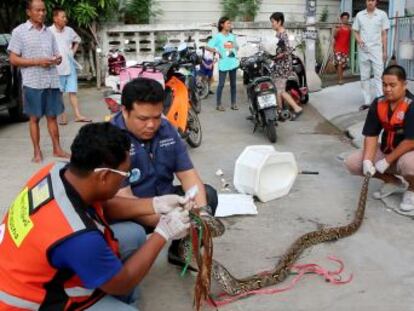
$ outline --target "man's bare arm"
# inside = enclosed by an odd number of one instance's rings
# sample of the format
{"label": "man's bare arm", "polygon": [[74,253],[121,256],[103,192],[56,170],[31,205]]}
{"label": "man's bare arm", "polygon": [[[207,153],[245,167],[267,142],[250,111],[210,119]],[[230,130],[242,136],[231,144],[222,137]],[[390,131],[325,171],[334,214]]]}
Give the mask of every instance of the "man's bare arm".
{"label": "man's bare arm", "polygon": [[152,198],[144,199],[133,197],[115,196],[114,198],[105,202],[105,215],[108,219],[113,221],[128,220],[133,220],[143,216],[155,215],[152,202]]}
{"label": "man's bare arm", "polygon": [[378,136],[366,136],[364,140],[364,147],[363,156],[363,160],[369,160],[372,162],[374,162],[378,146]]}
{"label": "man's bare arm", "polygon": [[100,287],[105,293],[112,295],[125,295],[131,292],[136,285],[140,283],[149,270],[163,247],[166,243],[165,239],[157,233],[153,233],[146,243],[127,260],[119,273],[110,280]]}
{"label": "man's bare arm", "polygon": [[10,57],[9,55],[10,62],[13,66],[20,67],[30,67],[35,66],[48,67],[56,64],[53,60],[52,58],[24,58],[12,52],[10,52]]}

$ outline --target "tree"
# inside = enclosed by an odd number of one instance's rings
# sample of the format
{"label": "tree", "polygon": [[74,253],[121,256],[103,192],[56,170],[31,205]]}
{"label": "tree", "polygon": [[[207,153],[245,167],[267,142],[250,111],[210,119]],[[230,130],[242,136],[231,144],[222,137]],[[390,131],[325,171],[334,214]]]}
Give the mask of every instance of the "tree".
{"label": "tree", "polygon": [[[65,10],[71,22],[71,25],[92,41],[95,47],[98,43],[97,32],[98,26],[101,22],[105,21],[110,17],[112,13],[118,9],[118,0],[45,0],[46,7],[49,15],[48,19],[51,21],[51,11],[54,6],[60,6]],[[0,2],[0,26],[2,32],[9,32],[17,25],[25,21],[26,17],[24,0],[4,0]]]}
{"label": "tree", "polygon": [[228,17],[233,20],[239,19],[243,21],[254,21],[254,20],[258,13],[262,0],[223,0],[221,2],[224,15]]}
{"label": "tree", "polygon": [[127,24],[146,24],[150,23],[151,18],[153,18],[161,14],[161,10],[159,8],[157,4],[154,0],[126,0],[125,3],[120,5],[120,12],[124,14],[124,22]]}

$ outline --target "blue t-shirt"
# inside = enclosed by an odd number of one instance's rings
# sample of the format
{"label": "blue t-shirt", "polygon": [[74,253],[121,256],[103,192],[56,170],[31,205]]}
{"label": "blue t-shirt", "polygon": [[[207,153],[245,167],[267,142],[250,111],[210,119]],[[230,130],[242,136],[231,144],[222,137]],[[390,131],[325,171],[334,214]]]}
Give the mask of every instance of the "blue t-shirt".
{"label": "blue t-shirt", "polygon": [[[49,250],[48,254],[51,264],[56,268],[60,270],[65,269],[71,271],[80,278],[85,288],[91,289],[95,289],[100,287],[119,273],[122,268],[122,264],[120,260],[111,249],[105,239],[102,233],[98,230],[87,231],[79,233],[68,238],[55,245]],[[93,220],[98,221],[96,217],[95,210],[84,202],[78,193],[68,181],[64,177],[64,169],[60,172],[60,176],[64,185],[67,196],[74,207],[83,211]]]}
{"label": "blue t-shirt", "polygon": [[220,71],[227,71],[235,69],[239,67],[239,61],[237,57],[237,50],[238,48],[235,34],[230,33],[226,35],[222,33],[217,33],[208,43],[209,47],[217,49],[220,55],[218,65]]}
{"label": "blue t-shirt", "polygon": [[68,269],[74,272],[81,280],[85,288],[92,289],[98,288],[113,278],[122,268],[122,264],[120,260],[113,252],[108,245],[101,232],[96,231],[90,231],[68,238],[50,250],[50,258],[52,265],[58,269]]}
{"label": "blue t-shirt", "polygon": [[[131,140],[131,147],[130,151],[131,161],[131,170],[136,170],[126,182],[123,186],[130,186],[134,195],[143,198],[175,193],[173,183],[175,173],[193,169],[193,165],[188,153],[186,145],[175,128],[166,119],[162,119],[160,127],[151,141],[143,141],[134,136],[132,133],[128,132]],[[122,114],[123,113],[119,113],[110,121],[115,125],[122,129],[127,130]]]}

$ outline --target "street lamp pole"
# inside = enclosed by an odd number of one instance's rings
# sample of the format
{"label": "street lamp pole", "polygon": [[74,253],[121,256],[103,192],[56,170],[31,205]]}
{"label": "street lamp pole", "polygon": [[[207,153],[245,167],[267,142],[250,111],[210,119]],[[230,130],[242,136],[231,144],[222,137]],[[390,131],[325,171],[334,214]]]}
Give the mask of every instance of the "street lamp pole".
{"label": "street lamp pole", "polygon": [[321,80],[315,70],[316,62],[316,47],[317,31],[315,26],[316,22],[316,4],[317,0],[306,0],[306,30],[305,34],[306,50],[306,64],[305,62],[308,87],[309,91],[313,92],[321,90]]}

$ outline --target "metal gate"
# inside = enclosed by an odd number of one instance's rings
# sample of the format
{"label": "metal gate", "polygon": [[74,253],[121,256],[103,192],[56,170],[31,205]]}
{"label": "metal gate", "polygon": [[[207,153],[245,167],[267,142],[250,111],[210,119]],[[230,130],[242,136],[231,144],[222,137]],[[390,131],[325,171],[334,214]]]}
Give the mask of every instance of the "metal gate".
{"label": "metal gate", "polygon": [[[398,64],[404,67],[407,72],[408,80],[414,80],[414,59],[402,59],[400,53],[400,49],[403,44],[411,43],[414,50],[414,16],[411,17],[407,17],[395,18],[395,23],[392,22],[390,31],[393,35],[391,38],[396,34],[395,44],[396,44],[395,48],[397,59]],[[390,55],[392,55],[392,51],[390,51]],[[394,48],[394,41],[392,45]]]}

